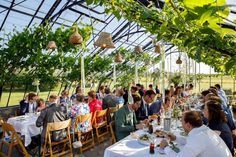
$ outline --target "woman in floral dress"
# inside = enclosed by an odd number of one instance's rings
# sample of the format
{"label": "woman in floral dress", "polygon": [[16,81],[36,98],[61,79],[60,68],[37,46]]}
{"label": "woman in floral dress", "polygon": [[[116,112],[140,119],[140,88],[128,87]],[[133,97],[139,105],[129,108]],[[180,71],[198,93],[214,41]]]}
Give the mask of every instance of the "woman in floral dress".
{"label": "woman in floral dress", "polygon": [[72,120],[72,128],[75,128],[75,131],[77,130],[82,132],[86,132],[91,129],[91,122],[90,120],[86,121],[83,123],[78,124],[78,126],[76,129],[75,126],[75,120],[77,116],[81,115],[85,115],[89,113],[90,113],[90,109],[88,105],[89,104],[84,103],[84,96],[80,94],[76,96],[75,104],[72,106],[69,112],[69,116]]}

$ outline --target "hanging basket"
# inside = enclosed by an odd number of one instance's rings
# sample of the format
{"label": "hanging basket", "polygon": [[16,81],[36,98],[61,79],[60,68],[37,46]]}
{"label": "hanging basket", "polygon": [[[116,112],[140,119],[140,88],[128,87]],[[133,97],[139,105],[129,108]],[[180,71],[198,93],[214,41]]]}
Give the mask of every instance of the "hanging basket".
{"label": "hanging basket", "polygon": [[141,46],[135,46],[134,52],[137,54],[139,54],[143,53],[143,50]]}
{"label": "hanging basket", "polygon": [[161,52],[161,48],[160,44],[156,44],[158,45],[155,45],[155,53],[160,54]]}
{"label": "hanging basket", "polygon": [[110,33],[105,32],[101,32],[99,36],[99,37],[94,44],[94,46],[100,47],[103,48],[115,48],[115,46],[112,40],[112,37]]}
{"label": "hanging basket", "polygon": [[75,28],[75,32],[70,36],[69,41],[70,43],[75,45],[80,44],[83,42],[83,38],[82,37],[78,32],[78,28],[76,26]]}
{"label": "hanging basket", "polygon": [[122,55],[118,52],[115,57],[114,61],[117,63],[121,63],[123,60],[123,59]]}
{"label": "hanging basket", "polygon": [[47,49],[56,49],[57,47],[55,41],[49,41],[48,46],[47,44]]}
{"label": "hanging basket", "polygon": [[182,61],[180,57],[178,57],[177,61],[176,59],[176,64],[182,64]]}

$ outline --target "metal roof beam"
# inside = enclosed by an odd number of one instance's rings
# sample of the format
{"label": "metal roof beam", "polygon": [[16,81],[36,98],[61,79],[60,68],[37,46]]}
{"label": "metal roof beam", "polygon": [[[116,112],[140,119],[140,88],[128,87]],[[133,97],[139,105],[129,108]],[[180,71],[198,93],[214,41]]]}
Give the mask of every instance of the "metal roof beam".
{"label": "metal roof beam", "polygon": [[46,21],[49,20],[49,19],[53,13],[59,5],[60,4],[62,0],[56,0],[52,6],[49,10],[48,12],[42,21],[41,20],[41,25],[46,25]]}
{"label": "metal roof beam", "polygon": [[40,4],[34,14],[29,23],[27,27],[31,27],[30,26],[34,19],[36,15],[41,7],[45,0],[42,0]]}
{"label": "metal roof beam", "polygon": [[[33,17],[33,15],[19,10],[12,8],[11,10],[18,13],[32,17]],[[3,5],[0,5],[1,8],[9,9],[10,8]],[[44,19],[44,18],[37,16],[34,17],[42,20]],[[61,25],[62,25],[62,23],[56,22],[56,24]],[[71,26],[64,24],[63,25],[67,27],[71,27]]]}
{"label": "metal roof beam", "polygon": [[85,16],[89,18],[96,19],[94,20],[98,21],[102,23],[106,23],[106,22],[100,19],[93,16],[91,16],[87,14],[73,8],[70,8],[68,9],[74,12],[78,13]]}
{"label": "metal roof beam", "polygon": [[5,17],[1,25],[0,30],[1,31],[4,25],[9,14],[13,7],[15,0],[13,0],[11,4]]}

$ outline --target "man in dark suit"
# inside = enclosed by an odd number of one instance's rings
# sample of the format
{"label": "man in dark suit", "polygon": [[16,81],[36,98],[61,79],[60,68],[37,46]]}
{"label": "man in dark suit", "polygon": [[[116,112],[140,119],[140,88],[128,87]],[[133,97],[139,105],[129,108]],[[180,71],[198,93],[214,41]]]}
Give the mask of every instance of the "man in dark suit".
{"label": "man in dark suit", "polygon": [[[47,124],[50,123],[64,121],[67,119],[67,112],[66,107],[62,105],[58,105],[57,103],[58,99],[58,96],[53,94],[54,95],[50,95],[49,100],[49,106],[41,111],[41,113],[36,122],[36,126],[39,127],[43,126],[43,128],[41,138],[42,142],[41,143],[42,145],[44,142],[46,132]],[[53,141],[59,141],[65,138],[66,134],[63,130],[61,130],[53,132],[52,137]]]}
{"label": "man in dark suit", "polygon": [[143,88],[142,90],[142,85],[140,84],[136,84],[136,86],[138,89],[138,93],[139,93],[142,98],[144,94]]}
{"label": "man in dark suit", "polygon": [[149,115],[153,115],[152,114],[149,107],[150,107],[149,105],[153,102],[156,94],[155,93],[153,90],[147,90],[142,98],[141,105],[137,111],[135,112],[137,120],[139,121],[147,119]]}
{"label": "man in dark suit", "polygon": [[26,113],[32,112],[31,113],[35,112],[35,111],[37,107],[36,101],[38,98],[38,96],[34,93],[29,93],[25,100],[20,101],[20,114],[23,115]]}

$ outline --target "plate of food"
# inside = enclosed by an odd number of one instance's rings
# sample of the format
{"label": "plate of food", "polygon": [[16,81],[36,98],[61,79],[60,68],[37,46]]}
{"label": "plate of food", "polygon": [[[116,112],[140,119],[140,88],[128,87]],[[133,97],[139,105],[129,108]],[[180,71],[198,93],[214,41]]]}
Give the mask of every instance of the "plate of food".
{"label": "plate of food", "polygon": [[159,130],[157,130],[153,133],[157,136],[156,137],[160,138],[164,138],[166,134],[166,132]]}
{"label": "plate of food", "polygon": [[149,144],[154,142],[154,137],[153,137],[149,134],[145,134],[141,135],[138,139],[139,143],[143,144],[144,145],[151,145]]}

